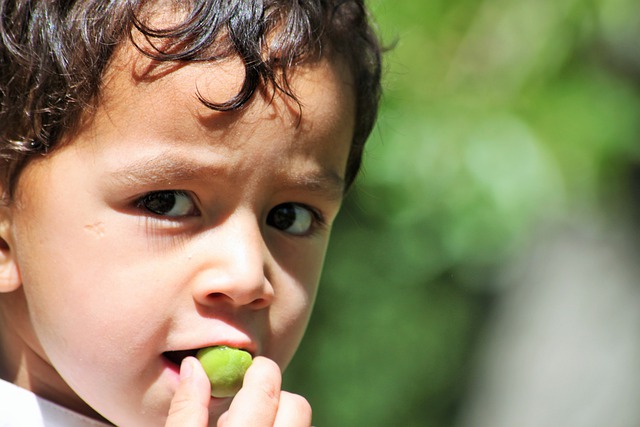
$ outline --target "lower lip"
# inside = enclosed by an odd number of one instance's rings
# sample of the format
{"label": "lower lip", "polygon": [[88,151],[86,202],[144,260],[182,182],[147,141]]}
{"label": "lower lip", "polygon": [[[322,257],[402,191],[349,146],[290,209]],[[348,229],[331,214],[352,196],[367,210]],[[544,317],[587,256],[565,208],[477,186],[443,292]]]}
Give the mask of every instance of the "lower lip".
{"label": "lower lip", "polygon": [[164,371],[169,373],[170,376],[174,379],[175,379],[176,385],[179,383],[180,377],[180,366],[179,366],[174,363],[170,361],[165,357],[161,355],[163,369]]}

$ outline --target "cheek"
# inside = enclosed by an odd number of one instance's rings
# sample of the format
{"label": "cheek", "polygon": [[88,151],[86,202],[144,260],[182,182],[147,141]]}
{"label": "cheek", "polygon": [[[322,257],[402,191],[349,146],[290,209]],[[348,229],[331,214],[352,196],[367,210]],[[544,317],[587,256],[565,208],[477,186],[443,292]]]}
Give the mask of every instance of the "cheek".
{"label": "cheek", "polygon": [[[157,306],[160,296],[157,289],[152,293],[148,283],[141,283],[142,279],[149,277],[151,268],[135,262],[140,258],[140,249],[133,242],[123,243],[123,237],[131,234],[123,233],[117,222],[108,218],[88,220],[80,209],[47,210],[31,206],[31,210],[40,220],[15,224],[17,238],[21,245],[15,250],[34,327],[48,355],[53,360],[64,357],[55,353],[83,355],[84,360],[105,363],[120,363],[125,354],[126,345],[137,346],[139,341],[148,340],[150,332],[145,327],[152,319],[153,311],[150,307]],[[50,200],[42,200],[40,206],[57,206]]]}
{"label": "cheek", "polygon": [[98,333],[93,339],[104,335],[108,338],[116,336],[109,331],[119,331],[123,335],[131,334],[132,324],[139,319],[150,315],[150,307],[157,306],[161,295],[156,288],[154,293],[150,287],[153,267],[135,263],[139,258],[135,249],[120,242],[116,237],[95,239],[81,231],[74,236],[69,232],[69,238],[63,238],[59,235],[49,237],[45,243],[30,246],[30,254],[20,258],[34,259],[20,263],[25,290],[35,310],[41,312],[49,324],[56,325],[72,336],[85,330],[90,334],[94,328]]}
{"label": "cheek", "polygon": [[271,320],[271,339],[268,346],[264,350],[266,356],[276,361],[283,370],[287,367],[299,345],[301,341],[309,319],[313,302],[313,296],[309,295],[300,295],[297,299],[290,296],[282,301],[276,301],[274,308],[280,303],[287,306],[288,310],[272,310]]}
{"label": "cheek", "polygon": [[[158,365],[153,363],[159,352],[158,348],[166,334],[166,301],[172,301],[172,297],[162,294],[162,283],[154,282],[153,277],[163,277],[162,272],[145,262],[138,254],[139,248],[133,242],[125,244],[115,236],[115,224],[104,220],[104,235],[98,237],[80,227],[73,232],[55,233],[50,227],[35,227],[24,231],[22,252],[23,287],[29,307],[31,323],[45,357],[82,399],[98,408],[131,408],[144,406],[138,399],[149,394],[158,378]],[[166,402],[168,397],[161,394],[154,401]],[[62,222],[54,224],[63,228],[72,225]],[[171,279],[165,276],[165,283]]]}
{"label": "cheek", "polygon": [[[292,251],[290,259],[296,261],[289,264],[281,263],[282,268],[279,287],[276,291],[276,299],[271,309],[271,333],[273,338],[265,352],[270,357],[278,362],[283,370],[288,365],[302,339],[308,323],[317,292],[326,246],[326,242],[312,248],[312,253],[301,256],[299,252]],[[284,282],[289,286],[283,286]]]}

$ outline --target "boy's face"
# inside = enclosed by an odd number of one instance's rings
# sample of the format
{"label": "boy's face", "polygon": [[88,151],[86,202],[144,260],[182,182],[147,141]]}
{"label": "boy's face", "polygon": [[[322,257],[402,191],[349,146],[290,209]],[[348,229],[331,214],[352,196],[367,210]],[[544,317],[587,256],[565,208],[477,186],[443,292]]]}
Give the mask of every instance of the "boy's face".
{"label": "boy's face", "polygon": [[[96,112],[64,145],[47,157],[33,159],[22,172],[8,214],[5,255],[0,306],[3,340],[18,354],[4,355],[6,367],[28,360],[28,378],[21,384],[72,407],[82,408],[81,398],[111,421],[121,425],[161,425],[179,379],[177,352],[222,344],[248,349],[252,353],[269,357],[285,368],[301,339],[312,306],[332,223],[341,203],[344,173],[353,130],[354,100],[345,72],[326,61],[297,70],[292,83],[302,109],[288,98],[258,95],[245,110],[222,114],[209,110],[197,98],[196,93],[213,102],[225,101],[237,92],[243,72],[239,62],[188,65],[180,67],[158,66],[129,48],[120,50],[107,74],[103,94]],[[213,400],[214,420],[228,405],[228,400]]]}

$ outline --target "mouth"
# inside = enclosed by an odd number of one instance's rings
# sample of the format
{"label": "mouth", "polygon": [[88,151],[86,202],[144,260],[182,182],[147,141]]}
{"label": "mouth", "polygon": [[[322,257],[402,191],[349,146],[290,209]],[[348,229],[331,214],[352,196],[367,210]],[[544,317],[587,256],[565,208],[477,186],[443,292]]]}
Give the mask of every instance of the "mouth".
{"label": "mouth", "polygon": [[[167,351],[162,353],[163,358],[178,370],[184,358],[189,357],[189,356],[196,357],[198,352],[202,349],[199,348],[195,348],[197,349],[185,350]],[[254,353],[244,348],[239,349],[249,352],[253,357],[256,357]]]}
{"label": "mouth", "polygon": [[189,350],[169,351],[162,353],[163,358],[169,362],[169,363],[178,367],[181,365],[183,359],[189,356],[195,357],[199,349],[192,349],[194,350]]}

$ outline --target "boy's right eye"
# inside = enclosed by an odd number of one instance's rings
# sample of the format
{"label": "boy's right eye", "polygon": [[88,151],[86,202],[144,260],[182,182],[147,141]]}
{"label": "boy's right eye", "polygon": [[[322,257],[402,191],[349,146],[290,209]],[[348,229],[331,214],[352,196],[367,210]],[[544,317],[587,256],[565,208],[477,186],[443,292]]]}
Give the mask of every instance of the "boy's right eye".
{"label": "boy's right eye", "polygon": [[199,213],[192,197],[184,191],[176,190],[165,190],[159,191],[149,192],[136,201],[136,206],[157,215],[167,217],[176,217],[193,216]]}

